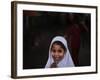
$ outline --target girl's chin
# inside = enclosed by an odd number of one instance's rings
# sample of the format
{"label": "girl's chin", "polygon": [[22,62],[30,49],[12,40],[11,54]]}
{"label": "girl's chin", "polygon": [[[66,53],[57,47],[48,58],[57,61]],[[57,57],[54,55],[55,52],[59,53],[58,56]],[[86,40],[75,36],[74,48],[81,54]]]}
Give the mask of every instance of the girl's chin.
{"label": "girl's chin", "polygon": [[61,60],[55,59],[57,60],[53,60],[57,63]]}
{"label": "girl's chin", "polygon": [[55,59],[54,58],[54,62],[58,63],[63,59],[57,59],[59,58]]}

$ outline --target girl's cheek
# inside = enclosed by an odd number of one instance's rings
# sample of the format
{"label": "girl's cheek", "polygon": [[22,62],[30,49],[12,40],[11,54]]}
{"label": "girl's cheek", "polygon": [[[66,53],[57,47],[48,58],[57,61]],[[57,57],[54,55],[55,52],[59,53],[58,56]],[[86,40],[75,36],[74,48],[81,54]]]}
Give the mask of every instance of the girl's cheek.
{"label": "girl's cheek", "polygon": [[51,53],[52,57],[54,54],[52,51]]}

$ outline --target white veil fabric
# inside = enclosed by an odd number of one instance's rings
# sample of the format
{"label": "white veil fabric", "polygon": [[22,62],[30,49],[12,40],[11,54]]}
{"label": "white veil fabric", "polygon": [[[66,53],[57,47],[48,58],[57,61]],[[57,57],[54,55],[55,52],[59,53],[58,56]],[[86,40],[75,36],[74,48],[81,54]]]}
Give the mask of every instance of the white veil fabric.
{"label": "white veil fabric", "polygon": [[74,63],[72,59],[71,55],[68,48],[67,41],[64,37],[60,36],[55,36],[57,37],[54,37],[50,45],[49,51],[49,55],[45,68],[50,68],[51,65],[54,61],[51,55],[50,51],[52,44],[56,41],[60,41],[63,45],[64,43],[64,45],[67,50],[67,51],[64,56],[62,60],[57,64],[58,68],[65,67],[74,67]]}

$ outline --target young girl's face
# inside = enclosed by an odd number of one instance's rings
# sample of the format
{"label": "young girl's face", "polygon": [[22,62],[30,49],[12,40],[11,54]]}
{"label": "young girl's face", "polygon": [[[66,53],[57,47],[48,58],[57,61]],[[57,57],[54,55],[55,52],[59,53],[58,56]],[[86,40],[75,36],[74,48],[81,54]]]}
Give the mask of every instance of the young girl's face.
{"label": "young girl's face", "polygon": [[55,62],[59,62],[61,59],[62,61],[62,59],[64,56],[65,52],[63,48],[59,45],[57,44],[53,44],[51,50],[51,54]]}

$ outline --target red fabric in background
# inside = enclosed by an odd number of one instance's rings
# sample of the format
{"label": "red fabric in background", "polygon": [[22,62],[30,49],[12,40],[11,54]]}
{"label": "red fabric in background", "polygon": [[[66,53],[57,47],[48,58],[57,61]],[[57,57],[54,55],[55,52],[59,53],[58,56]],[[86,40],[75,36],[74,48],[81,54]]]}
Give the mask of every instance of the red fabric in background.
{"label": "red fabric in background", "polygon": [[75,63],[76,67],[79,63],[78,57],[79,53],[80,45],[80,39],[81,31],[78,25],[77,24],[73,24],[69,26],[65,33],[65,35],[68,35],[66,37],[69,43],[69,46],[71,50],[71,54],[74,61],[74,65]]}

